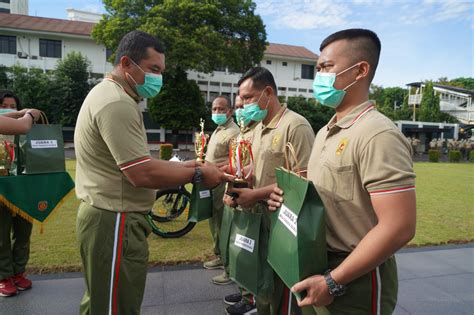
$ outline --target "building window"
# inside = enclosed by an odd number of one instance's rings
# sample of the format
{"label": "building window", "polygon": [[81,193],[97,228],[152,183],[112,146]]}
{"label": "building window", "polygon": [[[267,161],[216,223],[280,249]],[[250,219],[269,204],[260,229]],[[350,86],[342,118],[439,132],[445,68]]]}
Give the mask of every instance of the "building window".
{"label": "building window", "polygon": [[278,91],[286,91],[286,88],[284,87],[278,87]]}
{"label": "building window", "polygon": [[266,60],[266,64],[269,65],[273,64],[272,63],[272,61],[270,60]]}
{"label": "building window", "polygon": [[0,53],[7,54],[16,54],[17,51],[16,46],[16,37],[14,36],[10,36],[0,35]]}
{"label": "building window", "polygon": [[60,40],[56,40],[40,39],[40,56],[45,57],[57,58],[61,58],[62,56],[62,43]]}
{"label": "building window", "polygon": [[8,13],[9,14],[10,13],[10,9],[2,8],[0,8],[0,13]]}
{"label": "building window", "polygon": [[10,1],[11,0],[0,0],[0,3],[8,3],[9,5]]}
{"label": "building window", "polygon": [[292,92],[296,92],[298,90],[295,88],[288,88],[288,91]]}
{"label": "building window", "polygon": [[282,62],[283,67],[284,66],[287,66],[287,62]]}
{"label": "building window", "polygon": [[314,65],[308,65],[302,64],[301,78],[304,79],[314,79]]}

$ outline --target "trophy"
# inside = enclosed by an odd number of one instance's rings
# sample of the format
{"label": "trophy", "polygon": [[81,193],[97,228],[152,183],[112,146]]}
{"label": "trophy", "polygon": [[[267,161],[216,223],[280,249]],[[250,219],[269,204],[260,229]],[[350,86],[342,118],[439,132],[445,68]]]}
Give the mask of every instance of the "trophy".
{"label": "trophy", "polygon": [[14,151],[13,144],[7,141],[1,141],[0,144],[0,176],[7,176],[9,175],[9,171],[11,167],[12,162],[14,159]]}
{"label": "trophy", "polygon": [[[248,177],[250,176],[253,165],[253,156],[251,146],[251,142],[247,139],[244,138],[244,125],[242,122],[240,125],[240,133],[237,138],[232,140],[229,149],[229,167],[231,174],[236,177],[233,181],[229,183],[229,188],[249,188]],[[235,193],[227,193],[231,196],[235,198],[239,196]],[[251,170],[245,171],[245,167],[249,165]]]}
{"label": "trophy", "polygon": [[204,162],[205,157],[206,153],[209,136],[204,133],[204,121],[205,120],[201,119],[200,122],[201,131],[195,133],[195,151],[198,163],[199,162]]}

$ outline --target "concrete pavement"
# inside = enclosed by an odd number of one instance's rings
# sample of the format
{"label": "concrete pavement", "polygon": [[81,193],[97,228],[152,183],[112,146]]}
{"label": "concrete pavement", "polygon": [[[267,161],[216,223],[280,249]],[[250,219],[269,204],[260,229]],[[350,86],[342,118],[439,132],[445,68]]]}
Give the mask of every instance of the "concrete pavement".
{"label": "concrete pavement", "polygon": [[[399,275],[399,295],[396,315],[434,315],[441,314],[474,315],[474,244],[456,246],[448,246],[402,250],[397,256]],[[211,284],[210,278],[222,271],[209,271],[202,269],[200,265],[185,265],[187,266],[152,268],[149,273],[142,310],[142,314],[178,315],[183,314],[196,314],[205,315],[224,314],[225,304],[221,301],[225,295],[236,292],[237,288],[233,285],[219,286]],[[0,298],[0,314],[16,315],[25,314],[77,314],[84,287],[84,282],[80,273],[68,273],[37,276],[30,276],[34,283],[33,289],[10,298]]]}

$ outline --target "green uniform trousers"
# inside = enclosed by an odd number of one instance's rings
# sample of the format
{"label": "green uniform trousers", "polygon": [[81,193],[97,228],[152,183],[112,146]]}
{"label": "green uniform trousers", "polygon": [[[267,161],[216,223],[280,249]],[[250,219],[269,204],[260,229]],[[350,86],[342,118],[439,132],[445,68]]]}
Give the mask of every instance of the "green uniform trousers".
{"label": "green uniform trousers", "polygon": [[0,281],[25,271],[25,268],[29,258],[30,244],[30,240],[32,229],[32,224],[17,215],[13,215],[5,206],[0,205]]}
{"label": "green uniform trousers", "polygon": [[[393,256],[384,263],[372,271],[356,279],[348,284],[346,293],[343,296],[335,298],[332,304],[328,305],[327,308],[332,315],[387,315],[392,314],[396,306],[398,289],[397,268],[395,258]],[[347,254],[340,255],[332,253],[328,253],[328,260],[330,269],[336,268],[347,256]]]}
{"label": "green uniform trousers", "polygon": [[211,233],[213,238],[214,245],[213,250],[215,255],[220,256],[219,241],[221,227],[224,207],[223,199],[226,187],[225,183],[218,185],[218,186],[212,190],[212,199],[213,203],[212,216],[209,220],[209,224]]}
{"label": "green uniform trousers", "polygon": [[121,213],[98,209],[81,201],[78,212],[77,223],[77,236],[83,265],[86,284],[86,290],[80,306],[80,314],[102,315],[107,314],[140,314],[141,305],[143,298],[145,286],[149,253],[147,239],[151,229],[144,214],[131,212]]}

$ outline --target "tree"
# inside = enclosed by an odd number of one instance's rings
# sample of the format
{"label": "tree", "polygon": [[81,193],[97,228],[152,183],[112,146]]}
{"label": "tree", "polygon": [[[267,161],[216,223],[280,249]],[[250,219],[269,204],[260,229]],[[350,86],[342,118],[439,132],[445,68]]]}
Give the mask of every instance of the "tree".
{"label": "tree", "polygon": [[438,79],[437,83],[444,85],[452,86],[454,87],[458,87],[470,90],[474,90],[474,78],[470,77],[461,77],[450,80],[449,80],[445,77],[443,77]]}
{"label": "tree", "polygon": [[412,120],[413,118],[413,110],[408,104],[408,95],[405,95],[403,102],[401,106],[398,110],[394,112],[394,120]]}
{"label": "tree", "polygon": [[200,118],[204,117],[206,110],[204,100],[198,86],[195,81],[187,80],[187,75],[184,70],[176,71],[172,74],[168,73],[164,73],[164,81],[166,83],[158,96],[149,100],[148,106],[151,118],[163,127],[174,131],[183,130],[187,130],[199,125]]}
{"label": "tree", "polygon": [[384,89],[382,86],[374,85],[376,84],[371,84],[369,92],[369,99],[374,100],[377,107],[378,108],[384,105],[385,103],[385,98]]}
{"label": "tree", "polygon": [[135,1],[113,0],[104,0],[105,8],[108,13],[93,29],[92,36],[99,42],[112,49],[116,49],[121,38],[130,31],[137,29],[144,31],[156,36],[162,40],[166,48],[166,58],[167,68],[172,70],[178,67],[186,71],[190,69],[203,72],[211,72],[217,68],[228,66],[230,70],[242,72],[261,61],[266,45],[266,33],[261,17],[255,14],[256,5],[251,1],[245,0],[203,1],[183,0],[179,1],[147,0]]}
{"label": "tree", "polygon": [[433,87],[433,83],[430,81],[426,83],[422,98],[420,105],[418,120],[421,121],[434,122],[438,122],[441,120],[440,109],[440,101],[439,96],[435,94]]}
{"label": "tree", "polygon": [[9,86],[8,69],[6,66],[0,65],[0,89],[5,89]]}
{"label": "tree", "polygon": [[53,83],[54,89],[54,93],[52,96],[52,101],[54,105],[52,112],[57,121],[66,126],[75,126],[78,114],[84,100],[90,90],[90,85],[88,81],[90,69],[90,61],[79,52],[71,52],[63,59],[58,62],[54,75],[54,79]]}
{"label": "tree", "polygon": [[335,113],[334,109],[319,104],[312,98],[308,100],[301,96],[297,97],[289,97],[287,102],[288,108],[298,113],[304,117],[308,120],[312,127],[314,132],[316,133],[323,127],[328,123],[331,118]]}

